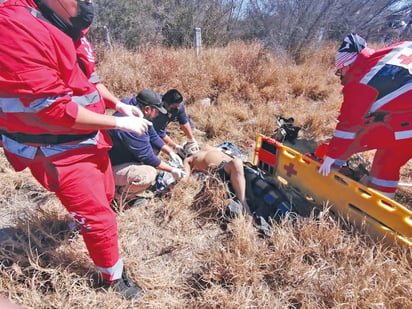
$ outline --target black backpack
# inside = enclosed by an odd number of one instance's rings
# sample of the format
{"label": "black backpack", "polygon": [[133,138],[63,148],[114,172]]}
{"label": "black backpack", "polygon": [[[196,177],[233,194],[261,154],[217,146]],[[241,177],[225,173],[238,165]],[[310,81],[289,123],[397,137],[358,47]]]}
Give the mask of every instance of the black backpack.
{"label": "black backpack", "polygon": [[245,165],[244,171],[246,182],[246,199],[251,211],[254,215],[257,218],[261,217],[268,222],[276,221],[277,222],[289,212],[292,211],[292,206],[287,197],[279,188],[275,182],[271,177],[264,176],[260,170]]}

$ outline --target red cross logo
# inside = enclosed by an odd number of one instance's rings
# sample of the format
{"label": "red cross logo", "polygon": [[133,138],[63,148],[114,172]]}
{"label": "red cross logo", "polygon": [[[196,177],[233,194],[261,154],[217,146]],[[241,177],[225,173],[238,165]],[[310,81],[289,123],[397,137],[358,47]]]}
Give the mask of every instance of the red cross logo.
{"label": "red cross logo", "polygon": [[289,165],[284,165],[284,169],[286,170],[286,173],[288,177],[292,177],[293,175],[297,175],[297,171],[294,169],[294,165],[293,163],[289,163]]}
{"label": "red cross logo", "polygon": [[399,59],[403,60],[399,63],[401,64],[405,64],[408,65],[412,63],[412,54],[408,56],[404,55],[401,55],[397,58]]}

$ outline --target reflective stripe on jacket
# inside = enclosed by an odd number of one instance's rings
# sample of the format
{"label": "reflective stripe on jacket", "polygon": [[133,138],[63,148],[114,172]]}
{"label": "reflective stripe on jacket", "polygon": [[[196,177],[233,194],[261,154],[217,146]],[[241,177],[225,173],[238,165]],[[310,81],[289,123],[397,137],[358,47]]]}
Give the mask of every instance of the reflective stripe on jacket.
{"label": "reflective stripe on jacket", "polygon": [[[70,142],[65,145],[48,145],[47,140],[44,146],[39,146],[45,155],[57,154],[73,148],[81,148],[86,144],[96,147],[102,140],[105,148],[109,146],[105,138],[89,137],[93,130],[77,130],[72,128],[77,116],[79,105],[94,112],[104,114],[105,106],[95,86],[90,83],[78,64],[76,50],[72,39],[47,21],[43,19],[32,0],[10,0],[1,4],[0,17],[0,31],[1,35],[0,56],[0,129],[9,133],[70,135],[79,136],[79,140]],[[21,143],[12,139],[13,135],[3,137],[4,148],[10,153],[27,158],[32,157],[39,145],[34,146],[26,143]],[[88,138],[82,140],[83,135]]]}
{"label": "reflective stripe on jacket", "polygon": [[391,140],[396,141],[412,139],[412,69],[412,42],[406,40],[376,51],[366,48],[361,52],[358,58],[351,66],[344,78],[346,83],[343,89],[344,100],[342,104],[335,132],[330,144],[328,155],[333,158],[340,158],[344,159],[351,154],[348,150],[352,142],[358,139],[359,135],[380,122],[386,124],[388,129],[393,132],[384,137],[377,134],[370,136],[371,140],[362,142],[368,144],[377,144],[387,137]]}

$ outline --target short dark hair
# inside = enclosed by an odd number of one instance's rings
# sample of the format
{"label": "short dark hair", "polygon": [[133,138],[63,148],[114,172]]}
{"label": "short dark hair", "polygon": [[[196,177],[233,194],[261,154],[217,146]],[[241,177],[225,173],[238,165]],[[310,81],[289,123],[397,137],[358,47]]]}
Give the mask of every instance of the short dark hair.
{"label": "short dark hair", "polygon": [[164,102],[168,104],[168,105],[180,103],[183,101],[183,97],[181,93],[176,89],[170,89],[163,95],[162,100]]}

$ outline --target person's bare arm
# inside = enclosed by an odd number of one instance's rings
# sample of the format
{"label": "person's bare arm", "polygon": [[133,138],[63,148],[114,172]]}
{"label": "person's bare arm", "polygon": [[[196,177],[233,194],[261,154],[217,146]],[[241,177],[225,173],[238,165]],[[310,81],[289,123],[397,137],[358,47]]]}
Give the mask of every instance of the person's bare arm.
{"label": "person's bare arm", "polygon": [[244,173],[243,164],[240,159],[236,158],[227,163],[224,168],[225,172],[229,174],[230,180],[231,183],[237,197],[244,208],[246,215],[252,215],[249,207],[246,201],[246,181]]}
{"label": "person's bare arm", "polygon": [[97,83],[96,86],[99,92],[104,99],[107,104],[108,102],[108,107],[112,109],[116,109],[116,104],[121,101],[115,96],[115,95],[111,93],[105,85],[101,83]]}
{"label": "person's bare arm", "polygon": [[117,117],[109,115],[95,113],[81,106],[78,107],[78,112],[73,125],[72,124],[72,128],[80,130],[95,130],[116,129],[120,129],[126,131],[133,132],[138,134],[142,134],[147,130],[149,125],[152,123],[143,118],[133,116]]}
{"label": "person's bare arm", "polygon": [[168,155],[170,155],[171,152],[173,152],[173,149],[167,144],[166,144],[159,150]]}
{"label": "person's bare arm", "polygon": [[192,157],[188,157],[183,160],[183,170],[185,171],[186,175],[183,179],[183,180],[187,180],[191,175],[191,171]]}
{"label": "person's bare arm", "polygon": [[194,138],[194,137],[190,124],[190,122],[185,123],[187,124],[181,125],[180,126],[188,140],[193,140]]}
{"label": "person's bare arm", "polygon": [[185,178],[186,176],[186,175],[183,170],[183,169],[170,166],[170,165],[162,161],[161,162],[156,168],[164,171],[171,173],[174,177],[176,181],[179,181]]}
{"label": "person's bare arm", "polygon": [[173,167],[163,161],[161,161],[161,162],[156,168],[156,169],[164,171],[171,173],[173,168]]}
{"label": "person's bare arm", "polygon": [[163,140],[166,144],[174,149],[176,148],[177,144],[178,143],[176,143],[167,135],[166,135],[162,138]]}

